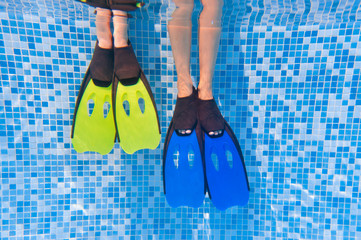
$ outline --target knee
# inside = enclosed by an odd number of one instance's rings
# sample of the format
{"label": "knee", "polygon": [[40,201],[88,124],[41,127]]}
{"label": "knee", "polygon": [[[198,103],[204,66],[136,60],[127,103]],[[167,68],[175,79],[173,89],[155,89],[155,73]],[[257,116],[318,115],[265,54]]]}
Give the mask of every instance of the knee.
{"label": "knee", "polygon": [[168,23],[169,26],[191,26],[191,18],[193,10],[194,5],[194,1],[192,0],[174,0],[174,2],[177,8],[175,10],[172,15],[172,18]]}
{"label": "knee", "polygon": [[193,10],[194,4],[194,0],[173,0],[176,6],[179,11],[189,15],[190,17],[191,15]]}
{"label": "knee", "polygon": [[203,9],[202,14],[204,18],[206,18],[215,20],[219,20],[220,19],[222,15],[222,11],[223,5],[224,4],[223,0],[204,0],[202,1]]}

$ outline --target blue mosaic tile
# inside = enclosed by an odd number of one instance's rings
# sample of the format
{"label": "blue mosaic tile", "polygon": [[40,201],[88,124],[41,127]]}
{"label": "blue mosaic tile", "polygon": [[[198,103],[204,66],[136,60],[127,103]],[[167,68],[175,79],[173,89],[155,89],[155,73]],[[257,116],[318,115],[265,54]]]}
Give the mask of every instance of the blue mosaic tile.
{"label": "blue mosaic tile", "polygon": [[[72,149],[70,135],[73,111],[80,84],[91,58],[96,38],[93,8],[74,1],[4,0],[0,5],[0,239],[234,239],[361,239],[360,197],[361,120],[361,89],[359,85],[361,64],[360,35],[360,1],[261,1],[225,0],[221,38],[214,79],[214,94],[222,112],[238,137],[244,153],[251,189],[250,200],[245,208],[234,207],[224,212],[216,210],[207,196],[202,208],[196,209],[183,207],[175,209],[169,207],[163,194],[162,171],[162,151],[164,138],[173,113],[176,96],[176,73],[166,24],[176,6],[170,1],[149,0],[142,10],[135,12],[129,22],[129,35],[141,66],[151,85],[159,112],[163,141],[155,151],[143,150],[131,155],[124,154],[117,143],[110,154],[103,156],[93,153],[78,154]],[[197,20],[202,7],[200,1],[196,1],[192,21],[191,75],[195,84],[199,79]]]}

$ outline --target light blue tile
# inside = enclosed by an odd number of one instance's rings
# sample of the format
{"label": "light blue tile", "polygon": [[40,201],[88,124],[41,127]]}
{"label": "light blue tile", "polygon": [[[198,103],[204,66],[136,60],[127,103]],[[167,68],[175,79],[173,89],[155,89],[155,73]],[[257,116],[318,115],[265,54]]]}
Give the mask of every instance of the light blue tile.
{"label": "light blue tile", "polygon": [[[361,104],[360,71],[361,67],[359,1],[235,1],[225,0],[221,39],[213,83],[215,96],[222,112],[239,138],[245,157],[251,188],[249,204],[242,208],[235,207],[224,212],[216,211],[208,197],[201,208],[169,208],[163,193],[162,172],[162,146],[175,104],[177,78],[166,26],[175,5],[169,1],[149,0],[144,9],[135,12],[129,22],[129,35],[141,66],[150,82],[158,108],[162,132],[162,144],[154,151],[145,150],[126,156],[117,143],[110,154],[103,156],[93,153],[78,154],[72,149],[70,137],[73,110],[82,78],[91,59],[96,38],[95,19],[92,8],[75,1],[6,0],[0,6],[0,220],[0,239],[279,239],[360,239],[361,233],[359,174],[361,153],[360,120]],[[197,18],[201,9],[200,1],[196,1],[192,27],[191,74],[195,82],[199,81]]]}

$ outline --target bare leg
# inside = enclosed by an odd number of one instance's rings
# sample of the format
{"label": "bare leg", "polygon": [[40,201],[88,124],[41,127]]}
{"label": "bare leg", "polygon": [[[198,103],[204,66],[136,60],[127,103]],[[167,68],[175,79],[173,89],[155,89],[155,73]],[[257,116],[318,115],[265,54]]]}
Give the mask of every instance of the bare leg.
{"label": "bare leg", "polygon": [[191,40],[192,26],[191,17],[194,3],[193,0],[174,0],[177,8],[172,15],[172,20],[169,21],[168,26],[168,30],[171,42],[173,55],[174,56],[177,73],[177,77],[178,97],[186,97],[191,95],[192,91],[193,85],[190,74],[190,60]]}
{"label": "bare leg", "polygon": [[[213,100],[212,85],[212,81],[220,39],[221,27],[221,18],[222,14],[223,0],[202,0],[203,10],[199,19],[199,52],[200,74],[200,79],[198,87],[198,95],[199,99],[208,101],[202,101],[202,106],[212,106],[212,104],[206,104],[206,102],[215,101]],[[223,125],[222,116],[215,104],[216,108],[210,108],[211,114],[203,112],[205,108],[200,109],[199,114],[207,116],[206,119],[206,123],[214,129],[209,131],[209,135],[217,135],[222,134]],[[201,119],[201,124],[205,123]]]}
{"label": "bare leg", "polygon": [[113,10],[113,14],[114,34],[114,44],[116,48],[119,48],[128,46],[128,21],[127,23],[128,16],[127,12],[119,10]]}
{"label": "bare leg", "polygon": [[223,0],[202,0],[203,10],[200,16],[199,21],[199,51],[200,73],[200,80],[198,88],[198,95],[200,99],[204,100],[208,100],[213,98],[212,87],[212,81],[219,44],[221,29],[221,20],[222,12]]}
{"label": "bare leg", "polygon": [[101,8],[96,8],[96,28],[97,36],[99,47],[106,49],[111,49],[113,46],[112,35],[110,27],[111,11],[107,9]]}
{"label": "bare leg", "polygon": [[191,133],[195,123],[196,123],[197,114],[195,106],[196,95],[193,91],[193,85],[190,73],[190,58],[191,44],[192,26],[191,17],[193,10],[194,3],[193,0],[173,0],[177,8],[172,15],[172,20],[169,21],[168,26],[168,30],[171,42],[173,55],[174,56],[177,73],[177,80],[178,96],[173,118],[176,131],[180,134],[187,135]]}

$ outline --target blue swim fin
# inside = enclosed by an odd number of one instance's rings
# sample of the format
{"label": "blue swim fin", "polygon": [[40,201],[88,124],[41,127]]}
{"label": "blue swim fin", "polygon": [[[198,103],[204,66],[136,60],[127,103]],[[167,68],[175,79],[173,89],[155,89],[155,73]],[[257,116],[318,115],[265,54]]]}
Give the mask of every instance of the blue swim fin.
{"label": "blue swim fin", "polygon": [[198,119],[201,126],[204,145],[203,153],[208,194],[216,208],[223,210],[233,206],[242,206],[247,204],[249,197],[249,185],[244,161],[241,149],[238,141],[231,128],[225,120],[220,112],[214,99],[208,100],[199,100],[198,109]]}
{"label": "blue swim fin", "polygon": [[165,147],[163,159],[163,169],[164,191],[168,204],[173,207],[186,206],[197,208],[202,205],[205,195],[205,182],[201,151],[199,145],[196,129],[195,128],[189,136],[179,136],[177,132],[175,131],[173,122],[171,122],[165,142]]}
{"label": "blue swim fin", "polygon": [[[188,206],[196,208],[203,204],[206,191],[204,169],[201,151],[202,147],[201,130],[197,120],[197,92],[194,88],[192,93],[189,97],[178,98],[174,112],[173,118],[168,129],[164,145],[163,160],[163,173],[164,191],[168,204],[173,207]],[[192,133],[186,133],[186,130],[192,130]]]}
{"label": "blue swim fin", "polygon": [[204,152],[208,190],[209,195],[213,203],[218,209],[223,210],[233,206],[243,206],[247,204],[249,197],[249,185],[244,160],[239,144],[230,126],[225,121],[225,128],[222,136],[215,137],[211,137],[205,134],[204,147]]}

